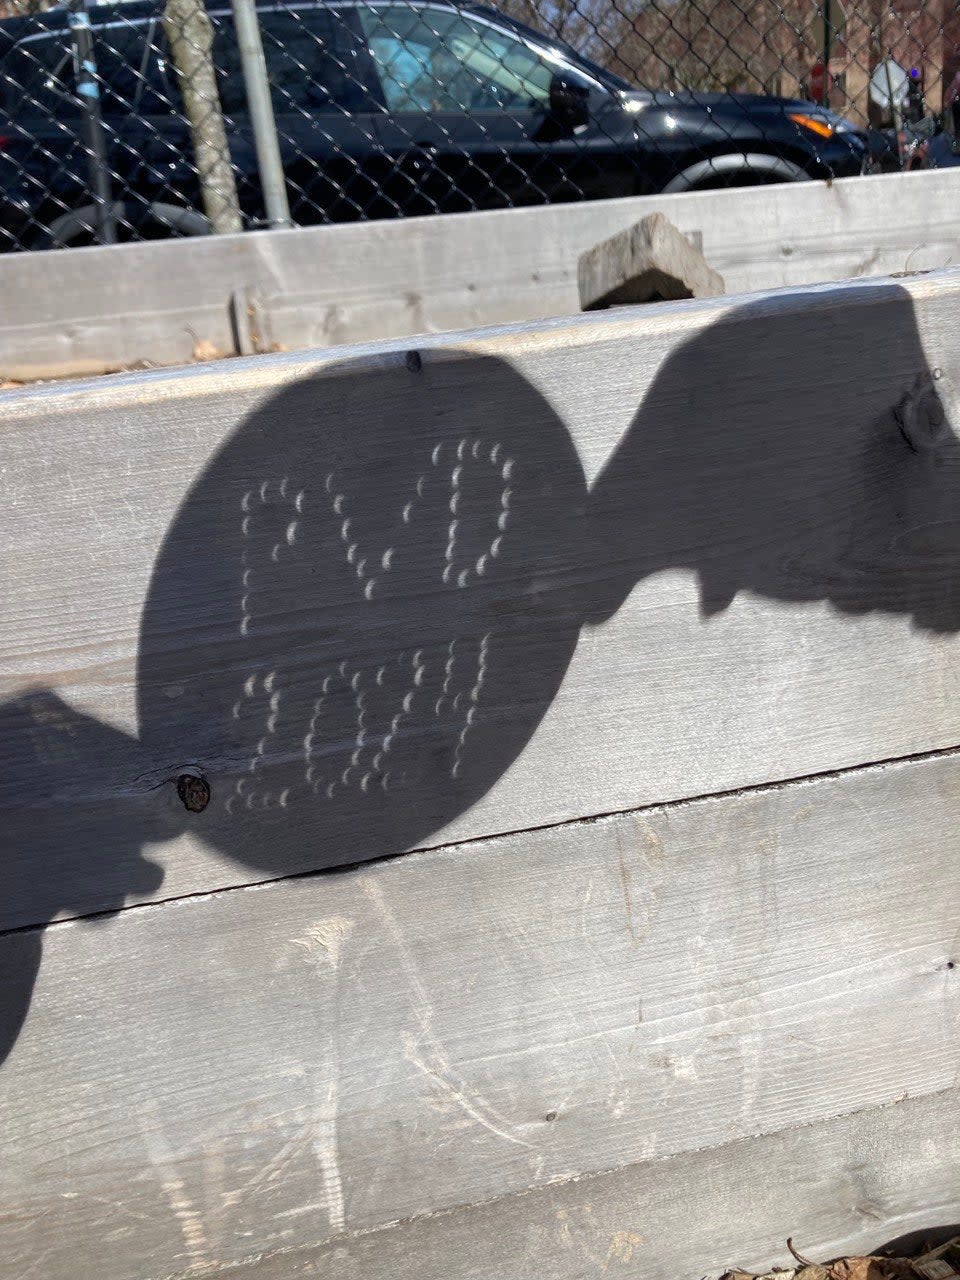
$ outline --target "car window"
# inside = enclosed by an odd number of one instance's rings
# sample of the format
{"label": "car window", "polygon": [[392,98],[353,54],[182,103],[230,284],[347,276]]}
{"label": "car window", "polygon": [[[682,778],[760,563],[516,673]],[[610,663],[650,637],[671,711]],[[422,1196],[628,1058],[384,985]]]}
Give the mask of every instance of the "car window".
{"label": "car window", "polygon": [[[174,74],[167,61],[160,18],[135,23],[117,22],[93,27],[94,56],[101,93],[100,110],[105,116],[162,114],[178,107],[179,99]],[[62,119],[74,117],[80,112],[75,90],[73,48],[69,31],[23,39],[16,47],[4,67],[4,80],[18,86],[18,114],[43,114]]]}
{"label": "car window", "polygon": [[144,22],[130,23],[117,22],[94,28],[94,45],[98,76],[101,82],[101,108],[104,115],[154,115],[168,113],[172,107],[179,110],[179,91],[174,70],[168,61],[161,19],[157,17]]}
{"label": "car window", "polygon": [[41,36],[29,36],[18,43],[3,61],[4,107],[12,115],[76,115],[79,109],[74,93],[72,50],[69,37],[65,32]]}
{"label": "car window", "polygon": [[[539,54],[518,38],[450,11],[394,6],[361,8],[361,22],[380,79],[387,108],[393,112],[516,110],[548,104],[551,79],[558,65]],[[566,71],[574,80],[579,73]]]}
{"label": "car window", "polygon": [[[345,29],[339,16],[327,10],[310,8],[279,11],[260,10],[261,34],[274,108],[277,113],[359,112],[374,110],[367,88],[361,82],[356,67],[350,32]],[[224,110],[230,115],[248,111],[239,51],[232,18],[224,17],[219,20],[214,41],[214,56],[220,79],[220,93]]]}

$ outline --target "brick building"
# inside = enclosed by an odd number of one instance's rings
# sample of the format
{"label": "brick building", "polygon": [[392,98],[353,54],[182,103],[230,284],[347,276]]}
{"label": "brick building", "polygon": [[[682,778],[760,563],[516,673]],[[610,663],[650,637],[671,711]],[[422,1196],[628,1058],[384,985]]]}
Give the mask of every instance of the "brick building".
{"label": "brick building", "polygon": [[[941,109],[944,90],[955,72],[960,55],[960,15],[953,0],[868,0],[857,0],[844,6],[837,22],[837,40],[830,63],[832,103],[860,122],[881,123],[880,113],[869,101],[869,84],[876,67],[885,59],[891,58],[909,72],[916,71],[928,109],[936,113]],[[841,9],[842,0],[833,0],[834,9]],[[803,87],[809,88],[809,74]]]}

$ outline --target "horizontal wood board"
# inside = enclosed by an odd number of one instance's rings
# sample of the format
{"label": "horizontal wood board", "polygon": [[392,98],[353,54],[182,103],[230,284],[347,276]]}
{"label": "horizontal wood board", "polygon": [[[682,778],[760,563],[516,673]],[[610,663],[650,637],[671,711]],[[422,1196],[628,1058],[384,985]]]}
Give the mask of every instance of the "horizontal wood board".
{"label": "horizontal wood board", "polygon": [[[345,1276],[438,1275],[515,1274],[586,1275],[616,1268],[662,1277],[781,1256],[784,1236],[803,1227],[805,1245],[867,1241],[956,1213],[956,1102],[863,1115],[878,1107],[951,1089],[956,1083],[960,1004],[957,756],[950,755],[428,852],[360,868],[138,909],[48,928],[32,1013],[0,1073],[0,1200],[5,1267],[14,1276],[175,1277],[331,1241],[324,1265]],[[0,938],[0,966],[9,975],[30,962],[39,934],[30,930]],[[859,1117],[826,1126],[731,1150],[726,1144],[841,1116]],[[422,1216],[492,1201],[500,1206],[436,1221]],[[410,1218],[409,1226],[357,1240],[354,1234]],[[571,1179],[618,1169],[594,1188]]]}
{"label": "horizontal wood board", "polygon": [[[6,255],[0,263],[0,294],[10,303],[0,315],[0,378],[62,377],[137,365],[187,363],[200,342],[227,355],[282,343],[290,349],[345,344],[569,314],[578,310],[576,271],[579,254],[652,212],[661,211],[685,233],[699,232],[707,259],[733,293],[957,266],[956,207],[960,173],[930,172],[667,196],[646,197],[490,212],[48,253]],[[237,307],[246,331],[238,349]]]}
{"label": "horizontal wood board", "polygon": [[[156,374],[0,396],[3,555],[0,575],[0,806],[11,852],[2,865],[1,929],[339,864],[950,747],[960,740],[956,627],[960,618],[957,442],[960,281],[950,273],[903,287],[889,283],[670,307],[430,340],[410,356],[397,346]],[[209,778],[213,799],[202,814],[185,811],[175,781],[194,771]]]}
{"label": "horizontal wood board", "polygon": [[450,1280],[516,1280],[517,1276],[564,1280],[621,1275],[657,1280],[720,1275],[734,1264],[762,1271],[795,1265],[784,1244],[788,1232],[807,1255],[826,1260],[847,1253],[869,1253],[912,1232],[925,1233],[960,1222],[960,1111],[955,1090],[934,1096],[592,1177],[575,1180],[459,1211],[438,1214],[340,1240],[315,1250],[288,1249],[217,1273],[226,1280],[298,1280],[335,1274],[345,1280]]}

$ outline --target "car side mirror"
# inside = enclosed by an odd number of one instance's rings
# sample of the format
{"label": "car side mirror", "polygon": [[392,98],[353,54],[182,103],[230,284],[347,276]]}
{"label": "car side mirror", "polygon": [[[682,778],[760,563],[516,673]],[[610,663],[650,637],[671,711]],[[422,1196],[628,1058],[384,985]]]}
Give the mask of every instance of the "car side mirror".
{"label": "car side mirror", "polygon": [[589,123],[589,89],[563,72],[555,72],[551,78],[549,96],[549,106],[552,117],[566,129],[573,131]]}

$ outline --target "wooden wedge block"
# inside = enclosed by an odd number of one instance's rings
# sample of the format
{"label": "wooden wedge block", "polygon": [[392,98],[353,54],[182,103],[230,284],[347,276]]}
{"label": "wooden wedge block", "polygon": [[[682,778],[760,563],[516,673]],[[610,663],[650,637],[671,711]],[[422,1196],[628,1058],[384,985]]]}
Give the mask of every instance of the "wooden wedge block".
{"label": "wooden wedge block", "polygon": [[725,291],[723,278],[706,263],[700,247],[685,236],[661,213],[654,213],[628,228],[601,242],[580,256],[578,263],[578,281],[581,309],[585,311],[605,308],[609,306],[691,298],[704,298],[722,295]]}

